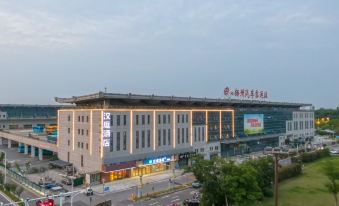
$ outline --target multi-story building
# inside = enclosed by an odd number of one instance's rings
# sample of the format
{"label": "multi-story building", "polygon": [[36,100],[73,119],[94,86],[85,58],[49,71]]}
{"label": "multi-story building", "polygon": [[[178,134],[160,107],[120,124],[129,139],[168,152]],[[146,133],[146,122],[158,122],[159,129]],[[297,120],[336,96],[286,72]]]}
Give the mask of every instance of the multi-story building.
{"label": "multi-story building", "polygon": [[80,173],[86,174],[87,182],[108,181],[171,169],[181,164],[186,164],[191,154],[200,154],[209,159],[214,156],[230,156],[263,149],[266,146],[279,146],[279,137],[286,136],[286,125],[293,120],[293,114],[300,111],[300,107],[312,105],[291,103],[267,102],[244,100],[216,99],[164,96],[100,93],[95,94],[68,98],[55,98],[58,103],[71,103],[77,105],[73,108],[58,110],[58,126],[59,135],[57,144],[59,159],[73,163]]}
{"label": "multi-story building", "polygon": [[54,105],[24,105],[4,104],[0,105],[0,129],[6,130],[19,129],[33,129],[31,128],[39,125],[43,126],[47,125],[56,124],[57,120],[57,110],[60,109],[60,106]]}

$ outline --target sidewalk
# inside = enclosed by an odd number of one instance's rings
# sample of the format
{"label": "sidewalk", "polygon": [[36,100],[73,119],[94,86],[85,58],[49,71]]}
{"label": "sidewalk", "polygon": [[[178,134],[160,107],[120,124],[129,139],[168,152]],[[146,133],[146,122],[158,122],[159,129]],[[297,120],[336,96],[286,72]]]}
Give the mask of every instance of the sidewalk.
{"label": "sidewalk", "polygon": [[[125,190],[130,189],[137,186],[140,186],[140,178],[138,175],[137,177],[133,177],[129,178],[106,183],[105,182],[105,187],[109,187],[109,192],[116,192]],[[148,184],[166,180],[168,180],[173,177],[173,173],[172,169],[171,171],[167,171],[146,175],[142,176],[143,184]],[[92,186],[93,191],[99,193],[103,193],[103,185],[102,184],[98,185]],[[175,176],[177,177],[182,175],[183,171],[184,170],[175,170]]]}

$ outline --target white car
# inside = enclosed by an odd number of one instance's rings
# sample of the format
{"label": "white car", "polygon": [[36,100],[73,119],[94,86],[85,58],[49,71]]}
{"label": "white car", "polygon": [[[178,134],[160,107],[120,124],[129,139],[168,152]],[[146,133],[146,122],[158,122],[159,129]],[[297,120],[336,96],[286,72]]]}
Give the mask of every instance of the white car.
{"label": "white car", "polygon": [[331,149],[330,152],[332,154],[339,154],[339,151],[334,149]]}

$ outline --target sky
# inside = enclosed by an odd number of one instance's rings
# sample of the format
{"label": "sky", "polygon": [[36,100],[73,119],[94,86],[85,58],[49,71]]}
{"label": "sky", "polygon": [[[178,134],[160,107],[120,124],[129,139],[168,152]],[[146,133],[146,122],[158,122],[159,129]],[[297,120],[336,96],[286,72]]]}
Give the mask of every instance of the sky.
{"label": "sky", "polygon": [[335,0],[236,0],[232,1],[226,0],[113,0],[57,0],[0,0],[0,104],[12,103],[19,104],[55,104],[54,97],[67,97],[83,95],[103,91],[107,88],[106,92],[223,98],[223,87],[267,90],[270,101],[313,103],[317,107],[333,108],[339,106],[339,1]]}

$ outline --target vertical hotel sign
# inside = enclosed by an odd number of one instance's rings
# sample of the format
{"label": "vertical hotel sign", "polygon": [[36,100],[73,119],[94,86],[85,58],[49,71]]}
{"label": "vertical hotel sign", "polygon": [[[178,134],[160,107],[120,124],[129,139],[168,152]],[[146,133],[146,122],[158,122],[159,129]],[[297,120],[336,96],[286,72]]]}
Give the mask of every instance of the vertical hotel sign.
{"label": "vertical hotel sign", "polygon": [[111,117],[110,113],[103,112],[103,116],[102,121],[103,119],[102,126],[102,139],[103,147],[109,147],[110,145],[110,136],[111,130],[110,125]]}

